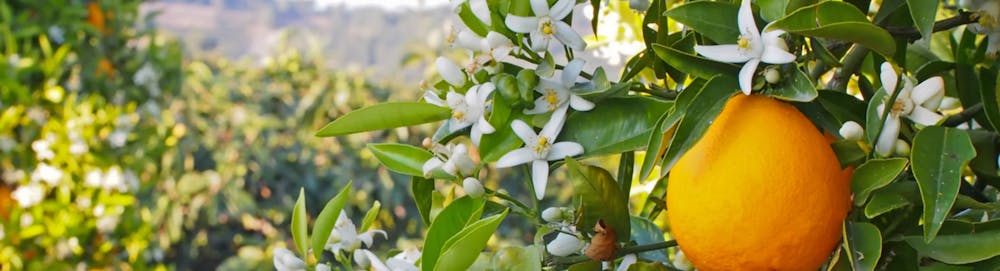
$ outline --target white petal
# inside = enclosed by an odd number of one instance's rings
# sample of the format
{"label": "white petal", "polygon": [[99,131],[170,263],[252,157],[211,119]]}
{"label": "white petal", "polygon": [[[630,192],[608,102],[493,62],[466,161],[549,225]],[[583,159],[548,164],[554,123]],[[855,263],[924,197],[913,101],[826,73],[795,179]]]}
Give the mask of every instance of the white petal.
{"label": "white petal", "polygon": [[848,140],[855,141],[863,139],[864,133],[863,128],[857,122],[851,121],[846,121],[839,130],[839,133],[843,139]]}
{"label": "white petal", "polygon": [[914,106],[913,110],[908,114],[908,118],[914,122],[925,126],[929,126],[934,125],[944,117],[921,106]]}
{"label": "white petal", "polygon": [[465,84],[466,77],[464,73],[459,67],[459,66],[452,61],[444,57],[438,57],[435,64],[438,71],[444,80],[450,84],[454,86],[461,86]]}
{"label": "white petal", "polygon": [[894,144],[896,141],[900,128],[900,121],[898,117],[891,113],[886,120],[881,132],[878,137],[875,147],[878,154],[883,157],[888,157],[892,152]]}
{"label": "white petal", "polygon": [[452,118],[451,118],[448,123],[449,127],[449,132],[455,132],[462,129],[466,128],[470,126],[475,122],[468,119],[465,119],[465,121],[460,121],[456,119]]}
{"label": "white petal", "polygon": [[532,164],[532,181],[537,199],[541,200],[544,196],[546,187],[549,170],[549,166],[546,161],[538,160],[534,160]]}
{"label": "white petal", "polygon": [[761,56],[761,61],[766,63],[775,64],[783,64],[790,63],[796,59],[795,55],[792,54],[777,46],[765,46],[765,47]]}
{"label": "white petal", "polygon": [[480,131],[484,134],[490,134],[496,131],[495,130],[495,129],[485,118],[481,117],[477,123],[478,124],[475,124],[477,129],[474,129]]}
{"label": "white petal", "polygon": [[535,140],[537,140],[537,135],[533,129],[527,124],[523,121],[519,120],[514,120],[511,125],[512,128],[516,135],[524,142],[530,144],[534,143]]}
{"label": "white petal", "polygon": [[574,85],[577,79],[582,71],[584,65],[584,61],[579,59],[574,59],[565,65],[561,75],[561,81],[563,86],[568,88]]}
{"label": "white petal", "polygon": [[531,45],[531,49],[535,51],[544,51],[548,49],[550,40],[551,40],[552,36],[544,34],[538,31],[534,31],[530,33]]}
{"label": "white petal", "polygon": [[881,70],[880,79],[884,89],[889,96],[894,95],[898,80],[898,76],[890,63],[884,62],[881,66]]}
{"label": "white petal", "polygon": [[534,108],[524,110],[523,113],[529,115],[542,114],[546,113],[551,112],[550,109],[551,105],[549,104],[544,96],[543,96],[536,99],[534,103],[535,104]]}
{"label": "white petal", "polygon": [[564,44],[575,50],[584,50],[586,47],[586,43],[578,33],[569,25],[564,22],[560,21],[553,22],[555,29],[554,36]]}
{"label": "white petal", "polygon": [[470,7],[474,15],[482,22],[487,26],[491,26],[491,20],[490,11],[486,0],[469,0]]}
{"label": "white petal", "polygon": [[741,35],[745,38],[752,40],[760,40],[760,34],[753,17],[751,6],[751,0],[742,0],[740,8],[738,12],[738,24]]}
{"label": "white petal", "polygon": [[595,104],[579,96],[575,95],[570,95],[570,105],[574,110],[581,111],[588,111],[594,108]]}
{"label": "white petal", "polygon": [[436,157],[432,157],[423,164],[422,168],[424,176],[430,176],[430,174],[433,170],[441,167],[441,166],[445,163]]}
{"label": "white petal", "polygon": [[563,159],[568,156],[570,157],[582,154],[585,151],[581,144],[574,142],[560,142],[553,144],[545,160],[553,161]]}
{"label": "white petal", "polygon": [[554,111],[549,120],[543,127],[538,136],[544,136],[550,140],[554,140],[558,135],[561,130],[566,119],[566,115],[568,110],[568,106],[562,106]]}
{"label": "white petal", "polygon": [[554,256],[563,257],[568,256],[575,253],[579,253],[581,249],[585,246],[585,241],[579,240],[576,236],[560,232],[555,239],[546,245],[546,250]]}
{"label": "white petal", "polygon": [[[763,32],[761,37],[763,42],[765,46],[776,46],[786,51],[788,50],[787,44],[785,44],[784,40],[779,37],[787,32],[783,31],[785,30],[775,29],[773,30],[764,30],[767,32]],[[764,28],[767,29],[771,24]]]}
{"label": "white petal", "polygon": [[961,105],[961,103],[959,99],[952,97],[943,97],[943,98],[939,106],[939,110],[950,110],[959,108]]}
{"label": "white petal", "polygon": [[536,30],[538,26],[538,18],[534,17],[527,17],[512,15],[508,15],[505,19],[505,23],[509,29],[515,32],[520,33],[529,33]]}
{"label": "white petal", "polygon": [[383,238],[387,239],[387,235],[385,231],[379,230],[369,230],[369,231],[362,233],[358,235],[358,239],[359,239],[364,243],[366,247],[371,247],[374,240],[373,239],[376,233],[377,234],[382,234]]}
{"label": "white petal", "polygon": [[463,189],[465,193],[474,198],[480,198],[485,192],[483,187],[480,181],[474,178],[468,177],[463,180]]}
{"label": "white petal", "polygon": [[624,256],[616,271],[627,271],[631,265],[637,262],[637,258],[636,254],[629,254],[625,256]]}
{"label": "white petal", "polygon": [[377,271],[390,271],[390,269],[373,253],[366,249],[359,249],[354,252],[355,263],[362,267],[368,267],[370,266],[372,270]]}
{"label": "white petal", "polygon": [[425,102],[439,106],[443,106],[441,107],[447,106],[445,102],[438,95],[432,91],[426,91],[423,97]]}
{"label": "white petal", "polygon": [[448,106],[454,109],[459,105],[463,104],[464,102],[464,95],[458,93],[453,91],[449,91],[446,95],[447,102]]}
{"label": "white petal", "polygon": [[479,88],[477,93],[478,95],[478,103],[481,105],[485,105],[485,103],[489,96],[496,88],[494,84],[490,82],[487,82],[482,84]]}
{"label": "white petal", "polygon": [[506,168],[524,164],[531,161],[535,160],[534,150],[526,148],[520,148],[509,152],[499,158],[495,165],[496,168]]}
{"label": "white petal", "polygon": [[751,57],[743,53],[742,49],[740,49],[738,45],[732,44],[725,45],[711,45],[707,46],[697,45],[694,48],[697,53],[709,59],[720,62],[733,63],[740,63],[745,62],[751,59]]}
{"label": "white petal", "polygon": [[932,98],[943,95],[944,89],[944,83],[943,79],[939,76],[935,76],[924,81],[914,87],[910,94],[911,98],[915,104],[922,104],[926,102]]}
{"label": "white petal", "polygon": [[571,13],[576,3],[576,0],[559,0],[553,5],[549,11],[549,16],[555,20],[561,20]]}
{"label": "white petal", "polygon": [[479,95],[478,93],[482,85],[474,85],[468,89],[464,97],[465,103],[471,107],[482,107],[482,103],[479,100]]}
{"label": "white petal", "polygon": [[497,32],[490,31],[486,37],[487,44],[489,48],[494,49],[504,47],[509,47],[513,46],[513,42],[505,36]]}
{"label": "white petal", "polygon": [[739,73],[739,83],[741,91],[748,96],[752,92],[753,78],[757,67],[760,61],[756,59],[751,59],[742,67]]}
{"label": "white petal", "polygon": [[470,132],[470,138],[472,142],[475,146],[479,146],[480,144],[483,133],[481,129],[479,129],[479,128],[478,121],[475,125],[474,123]]}
{"label": "white petal", "polygon": [[482,44],[483,38],[475,34],[474,32],[466,30],[462,30],[464,31],[460,31],[457,37],[456,42],[460,47],[471,50],[478,51],[482,50]]}
{"label": "white petal", "polygon": [[544,0],[530,0],[530,5],[533,12],[536,17],[541,17],[549,15],[549,10],[548,1]]}

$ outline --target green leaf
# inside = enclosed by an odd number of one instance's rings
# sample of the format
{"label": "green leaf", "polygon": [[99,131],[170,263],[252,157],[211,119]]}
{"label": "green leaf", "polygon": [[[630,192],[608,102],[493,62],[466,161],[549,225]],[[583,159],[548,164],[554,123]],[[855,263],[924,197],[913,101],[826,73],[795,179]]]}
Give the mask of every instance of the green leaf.
{"label": "green leaf", "polygon": [[688,2],[682,5],[674,7],[663,14],[707,37],[719,44],[735,44],[740,34],[737,21],[737,17],[739,5],[727,2],[701,1],[695,2]]}
{"label": "green leaf", "polygon": [[719,75],[709,80],[687,108],[684,116],[678,125],[663,159],[661,174],[666,174],[683,154],[695,144],[708,129],[731,96],[738,91],[738,84],[734,78]]}
{"label": "green leaf", "polygon": [[824,1],[816,4],[801,8],[782,18],[772,23],[769,28],[782,29],[790,33],[808,36],[854,42],[871,49],[885,56],[894,56],[896,48],[895,42],[890,34],[886,30],[871,23],[864,14],[854,6],[846,2],[834,1]]}
{"label": "green leaf", "polygon": [[939,261],[950,264],[964,264],[976,262],[991,258],[996,256],[1000,256],[1000,230],[996,229],[993,230],[983,231],[966,234],[946,235],[939,236],[929,243],[925,243],[920,236],[910,236],[904,237],[904,240],[921,254]]}
{"label": "green leaf", "polygon": [[865,140],[872,146],[872,150],[874,150],[876,146],[878,136],[883,126],[882,114],[878,113],[877,107],[885,102],[889,98],[884,90],[879,90],[874,93],[866,109],[866,119],[864,125]]}
{"label": "green leaf", "polygon": [[793,11],[803,6],[814,4],[817,0],[758,0],[757,4],[760,8],[760,15],[765,21],[772,22],[780,18],[785,15],[787,11]]}
{"label": "green leaf", "polygon": [[[665,241],[663,233],[656,224],[642,217],[630,216],[631,232],[631,239],[638,245],[644,245],[648,244],[661,243]],[[638,254],[639,258],[647,261],[658,262],[669,262],[666,249],[662,249],[657,250],[642,252]]]}
{"label": "green leaf", "polygon": [[[584,233],[592,234],[594,226],[602,219],[616,234],[618,238],[629,238],[631,229],[627,195],[619,190],[616,182],[608,171],[599,167],[581,164],[573,158],[567,158],[566,163],[569,169],[570,179],[573,185],[574,196],[580,199],[581,205],[577,212],[580,217],[575,226]],[[629,240],[616,240],[621,243]]]}
{"label": "green leaf", "polygon": [[873,218],[899,208],[901,208],[913,204],[903,196],[897,193],[888,191],[876,191],[872,196],[871,201],[865,206],[864,213],[867,218]]}
{"label": "green leaf", "polygon": [[661,132],[663,130],[663,126],[668,125],[672,126],[680,119],[678,118],[674,119],[674,122],[667,124],[665,122],[670,114],[669,112],[674,110],[672,107],[657,120],[656,125],[649,135],[646,145],[646,151],[640,166],[640,182],[644,182],[648,177],[652,171],[653,167],[658,164],[662,156],[662,152],[661,147],[664,147],[664,139],[668,134]]}
{"label": "green leaf", "polygon": [[[412,176],[423,177],[423,172],[422,166],[425,162],[433,157],[433,154],[421,148],[410,145],[402,144],[382,143],[370,144],[366,146],[373,154],[380,163],[391,171]],[[437,178],[448,179],[455,178],[442,171],[435,171],[432,175]]]}
{"label": "green leaf", "polygon": [[602,101],[601,105],[589,111],[583,111],[573,112],[567,119],[564,127],[558,138],[557,142],[569,141],[580,143],[584,148],[586,156],[596,156],[619,153],[643,148],[655,126],[657,120],[670,106],[670,102],[664,102],[649,98],[637,98],[614,98]]}
{"label": "green leaf", "polygon": [[350,195],[351,187],[353,182],[349,182],[337,195],[329,200],[314,222],[313,229],[313,234],[311,238],[311,242],[314,256],[318,259],[322,259],[322,253],[333,228],[334,228],[342,210]]}
{"label": "green leaf", "polygon": [[839,140],[830,145],[835,153],[842,168],[863,162],[867,155],[860,145],[858,141]]}
{"label": "green leaf", "polygon": [[535,70],[535,74],[540,77],[548,78],[553,76],[556,69],[556,64],[554,59],[551,54],[546,54],[544,57],[542,62],[538,64],[537,68]]}
{"label": "green leaf", "polygon": [[992,91],[988,89],[984,89],[984,91],[980,91],[981,98],[983,105],[983,112],[993,127],[1000,129],[1000,96],[998,96],[998,92],[1000,92],[1000,74],[998,74],[995,85]]}
{"label": "green leaf", "polygon": [[511,107],[511,101],[501,97],[494,96],[493,103],[493,111],[488,120],[491,125],[497,129],[494,133],[483,135],[480,142],[479,151],[483,162],[494,162],[507,153],[520,147],[524,143],[514,133],[510,126],[514,119],[522,118],[524,115],[520,112],[513,111]]}
{"label": "green leaf", "polygon": [[903,158],[892,158],[888,159],[875,159],[869,160],[857,168],[852,175],[851,186],[852,191],[855,195],[854,200],[855,205],[862,206],[867,200],[870,193],[887,185],[897,177],[906,167],[908,160]]}
{"label": "green leaf", "polygon": [[602,262],[591,260],[587,260],[587,261],[579,263],[574,264],[568,267],[567,271],[598,271],[602,270]]}
{"label": "green leaf", "polygon": [[[467,225],[478,220],[482,214],[484,205],[484,201],[480,199],[478,200],[467,196],[457,199],[447,206],[435,217],[428,229],[421,258],[422,266],[422,270],[428,271],[434,270],[439,258],[446,249],[445,245],[448,240],[456,235]],[[472,261],[476,258],[472,256]]]}
{"label": "green leaf", "polygon": [[380,130],[426,123],[443,120],[449,118],[451,113],[450,109],[422,102],[390,102],[367,107],[350,112],[331,122],[317,132],[316,137],[329,137],[369,131]]}
{"label": "green leaf", "polygon": [[430,216],[433,200],[433,192],[435,189],[435,184],[433,179],[427,179],[422,177],[414,176],[411,179],[411,193],[421,218],[424,224],[427,225],[431,224]]}
{"label": "green leaf", "polygon": [[794,67],[791,72],[791,78],[788,78],[779,85],[764,92],[765,95],[787,101],[800,102],[810,102],[818,96],[818,92],[809,77],[804,72]]}
{"label": "green leaf", "polygon": [[505,247],[498,251],[494,257],[494,270],[499,271],[541,271],[542,263],[542,251],[543,247],[536,245],[530,245],[532,246],[520,247]]}
{"label": "green leaf", "polygon": [[918,184],[923,204],[924,242],[931,242],[940,228],[941,224],[948,215],[958,193],[961,180],[961,170],[975,155],[975,150],[967,133],[961,130],[936,126],[929,126],[918,132],[913,141],[913,147],[911,153],[912,170]]}
{"label": "green leaf", "polygon": [[295,244],[300,256],[305,257],[308,250],[308,244],[306,240],[308,239],[307,216],[305,202],[304,188],[300,188],[300,192],[292,211],[291,231],[293,238]]}
{"label": "green leaf", "polygon": [[922,37],[928,38],[932,32],[939,3],[939,1],[917,0],[906,0],[912,20],[920,31]]}
{"label": "green leaf", "polygon": [[661,263],[657,262],[647,262],[639,261],[634,263],[627,268],[627,271],[668,271],[669,269]]}
{"label": "green leaf", "polygon": [[370,228],[374,221],[377,217],[381,209],[381,203],[377,200],[373,202],[373,206],[371,207],[363,218],[361,227],[358,232],[366,232]]}
{"label": "green leaf", "polygon": [[737,74],[739,68],[734,65],[726,63],[718,62],[678,50],[674,48],[665,46],[658,44],[653,44],[653,52],[669,65],[689,75],[704,79],[710,79],[717,75],[733,75]]}
{"label": "green leaf", "polygon": [[475,16],[468,1],[464,1],[459,7],[460,8],[458,14],[464,25],[479,36],[484,37],[488,34],[489,30],[487,26]]}
{"label": "green leaf", "polygon": [[874,225],[862,222],[854,222],[846,221],[844,227],[843,233],[844,241],[844,247],[847,253],[848,258],[854,271],[873,271],[880,257],[882,240],[879,229]]}
{"label": "green leaf", "polygon": [[435,265],[433,270],[464,270],[471,266],[484,248],[489,239],[506,216],[510,210],[504,210],[502,213],[488,217],[470,224],[465,228],[449,239],[445,244],[442,252]]}
{"label": "green leaf", "polygon": [[850,95],[843,92],[827,90],[820,90],[819,93],[818,100],[823,107],[841,123],[849,121],[854,121],[860,124],[865,124],[865,118],[866,106],[864,102]]}

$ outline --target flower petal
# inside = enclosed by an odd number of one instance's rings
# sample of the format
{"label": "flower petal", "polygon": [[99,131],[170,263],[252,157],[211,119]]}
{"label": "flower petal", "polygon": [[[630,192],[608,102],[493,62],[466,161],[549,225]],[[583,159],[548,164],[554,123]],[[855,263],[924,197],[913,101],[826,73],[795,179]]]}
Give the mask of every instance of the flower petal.
{"label": "flower petal", "polygon": [[477,124],[473,124],[473,126],[470,132],[470,138],[472,142],[475,146],[479,146],[480,144],[483,133],[482,130],[478,129],[478,122]]}
{"label": "flower petal", "polygon": [[438,71],[444,80],[450,84],[454,86],[461,86],[465,84],[466,77],[464,73],[454,62],[444,57],[438,57],[435,64]]}
{"label": "flower petal", "polygon": [[778,46],[765,46],[765,47],[761,56],[761,61],[766,63],[775,64],[784,64],[793,62],[797,58],[792,54],[783,49]]}
{"label": "flower petal", "polygon": [[753,17],[751,6],[751,0],[742,0],[740,8],[738,12],[738,24],[740,33],[743,38],[747,38],[751,40],[751,41],[760,39],[760,34]]}
{"label": "flower petal", "polygon": [[751,59],[742,67],[739,73],[739,82],[741,91],[745,94],[749,96],[752,91],[753,79],[755,72],[760,60],[756,59]]}
{"label": "flower petal", "polygon": [[453,91],[449,91],[446,95],[447,103],[450,108],[454,109],[460,105],[464,104],[464,97],[463,95]]}
{"label": "flower petal", "polygon": [[550,40],[552,39],[552,36],[544,34],[538,31],[534,31],[529,34],[531,41],[531,49],[535,51],[544,51],[548,49]]}
{"label": "flower petal", "polygon": [[588,111],[594,108],[595,104],[577,95],[570,95],[570,107],[578,111]]}
{"label": "flower petal", "polygon": [[720,62],[733,63],[741,63],[746,62],[751,59],[751,57],[743,53],[742,49],[740,49],[738,45],[732,44],[725,45],[708,45],[710,46],[696,45],[694,48],[697,53],[709,59]]}
{"label": "flower petal", "polygon": [[545,96],[538,98],[534,101],[534,108],[526,109],[522,112],[525,114],[530,115],[542,114],[550,112],[550,107],[551,105],[547,102]]}
{"label": "flower petal", "polygon": [[571,26],[564,22],[560,21],[553,22],[555,29],[554,34],[556,38],[564,44],[571,48],[575,50],[583,50],[586,48],[586,44],[580,35],[580,34],[573,30]]}
{"label": "flower petal", "polygon": [[508,15],[505,19],[505,23],[509,29],[515,32],[520,33],[529,33],[536,30],[538,26],[538,18],[534,17],[527,17],[512,15]]}
{"label": "flower petal", "polygon": [[475,51],[480,51],[484,49],[482,47],[483,43],[483,38],[475,34],[473,31],[464,30],[459,32],[456,40],[455,41],[456,44],[463,48]]}
{"label": "flower petal", "polygon": [[473,14],[481,21],[484,25],[489,26],[491,25],[491,16],[489,8],[486,0],[469,0],[469,4]]}
{"label": "flower petal", "polygon": [[354,251],[354,255],[355,261],[359,266],[364,267],[371,267],[371,270],[378,271],[391,271],[375,254],[370,251],[366,249],[359,249]]}
{"label": "flower petal", "polygon": [[444,100],[441,99],[437,94],[432,91],[426,91],[423,97],[425,102],[435,105],[445,107],[443,106],[447,106]]}
{"label": "flower petal", "polygon": [[535,160],[535,154],[533,150],[528,148],[520,148],[511,151],[507,153],[497,160],[495,167],[498,168],[506,168],[515,166],[527,163],[531,161]]}
{"label": "flower petal", "polygon": [[487,43],[488,47],[492,49],[496,49],[502,47],[513,47],[513,42],[508,38],[502,34],[494,31],[490,31],[485,38]]}
{"label": "flower petal", "polygon": [[423,164],[422,168],[424,176],[430,176],[430,175],[433,170],[438,168],[442,166],[444,162],[440,160],[440,159],[436,157],[432,157]]}
{"label": "flower petal", "polygon": [[884,62],[881,66],[881,70],[880,79],[883,86],[888,96],[891,96],[895,93],[898,80],[898,76],[890,63]]}
{"label": "flower petal", "polygon": [[929,126],[937,124],[944,117],[921,106],[914,106],[913,110],[907,115],[909,119],[918,124],[926,126]]}
{"label": "flower petal", "polygon": [[496,89],[495,85],[491,82],[486,82],[481,85],[478,90],[478,103],[481,105],[485,105],[485,102],[488,98],[491,93]]}
{"label": "flower petal", "polygon": [[523,121],[519,120],[514,120],[511,125],[512,128],[516,135],[524,142],[528,144],[532,144],[537,139],[537,135],[533,129],[527,124]]}
{"label": "flower petal", "polygon": [[484,118],[486,117],[481,117],[478,121],[476,125],[477,130],[479,130],[484,134],[490,134],[494,132],[495,132],[495,128]]}
{"label": "flower petal", "polygon": [[944,91],[944,83],[943,79],[939,76],[935,76],[924,81],[914,87],[910,94],[910,96],[914,103],[918,105],[922,104],[928,101],[937,96],[942,96]]}
{"label": "flower petal", "polygon": [[555,110],[548,121],[543,127],[538,136],[543,136],[553,141],[558,135],[562,128],[565,121],[567,112],[568,110],[568,106],[562,106]]}
{"label": "flower petal", "polygon": [[637,262],[637,258],[636,254],[629,254],[625,256],[624,256],[616,271],[627,271],[631,265],[636,263]]}
{"label": "flower petal", "polygon": [[878,137],[875,147],[878,154],[883,157],[888,157],[892,153],[894,145],[898,136],[900,128],[900,122],[899,117],[894,114],[890,114],[886,120]]}
{"label": "flower petal", "polygon": [[568,88],[573,86],[582,71],[584,65],[584,61],[579,59],[574,59],[565,65],[561,75],[561,82],[564,87]]}
{"label": "flower petal", "polygon": [[555,239],[546,245],[546,249],[551,255],[559,257],[563,257],[571,255],[575,253],[579,253],[582,248],[587,244],[575,236],[567,233],[560,232]]}
{"label": "flower petal", "polygon": [[553,144],[545,160],[551,161],[564,159],[566,157],[570,157],[578,155],[583,154],[584,150],[583,146],[581,144],[574,142],[560,142]]}
{"label": "flower petal", "polygon": [[536,198],[540,200],[544,197],[547,184],[547,180],[549,172],[549,166],[546,161],[538,160],[534,160],[532,164],[532,182],[534,186],[535,194]]}
{"label": "flower petal", "polygon": [[571,13],[576,3],[576,0],[559,0],[553,5],[549,11],[549,17],[555,20],[561,20]]}
{"label": "flower petal", "polygon": [[534,15],[537,17],[543,17],[549,15],[549,10],[548,1],[544,0],[530,0],[530,5]]}

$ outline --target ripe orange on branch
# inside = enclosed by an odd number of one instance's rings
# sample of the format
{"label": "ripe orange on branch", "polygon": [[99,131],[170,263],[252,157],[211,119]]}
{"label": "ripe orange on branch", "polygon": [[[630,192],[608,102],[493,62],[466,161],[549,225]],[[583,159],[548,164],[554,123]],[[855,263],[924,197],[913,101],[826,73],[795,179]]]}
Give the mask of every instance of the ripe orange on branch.
{"label": "ripe orange on branch", "polygon": [[683,252],[699,270],[817,270],[827,259],[840,240],[842,223],[850,207],[850,175],[840,168],[837,158],[828,141],[812,122],[791,105],[760,95],[738,95],[729,100],[721,113],[699,141],[682,156],[670,172],[667,199],[668,213],[673,235]]}

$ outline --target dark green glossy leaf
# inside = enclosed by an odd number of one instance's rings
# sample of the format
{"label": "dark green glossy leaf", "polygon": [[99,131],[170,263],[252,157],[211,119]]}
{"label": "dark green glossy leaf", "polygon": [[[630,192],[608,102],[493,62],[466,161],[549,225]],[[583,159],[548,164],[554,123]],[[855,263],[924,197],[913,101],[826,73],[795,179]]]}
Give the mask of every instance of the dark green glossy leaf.
{"label": "dark green glossy leaf", "polygon": [[703,1],[698,1],[694,2],[688,2],[664,12],[665,15],[707,37],[719,44],[735,44],[740,34],[737,22],[737,14],[739,9],[739,5],[727,2]]}
{"label": "dark green glossy leaf", "polygon": [[705,58],[681,51],[671,47],[667,47],[659,44],[654,44],[652,48],[656,55],[669,65],[684,73],[687,73],[692,76],[704,79],[709,79],[717,75],[734,75],[738,73],[738,67],[732,64],[717,62]]}
{"label": "dark green glossy leaf", "polygon": [[524,143],[514,133],[510,125],[513,120],[524,115],[519,112],[514,112],[508,100],[494,96],[493,103],[493,110],[488,121],[496,130],[494,133],[483,135],[480,142],[479,149],[480,155],[483,162],[494,162],[508,152],[518,148]]}
{"label": "dark green glossy leaf", "polygon": [[911,17],[920,32],[922,37],[929,37],[932,32],[939,3],[939,1],[917,0],[906,0]]}
{"label": "dark green glossy leaf", "polygon": [[835,153],[842,168],[846,168],[848,166],[856,165],[864,161],[867,156],[867,154],[860,146],[859,142],[855,141],[839,140],[830,145]]}
{"label": "dark green glossy leaf", "polygon": [[827,90],[819,90],[818,102],[832,115],[837,119],[838,123],[844,123],[848,121],[854,121],[859,124],[865,124],[865,117],[866,107],[864,102],[850,95],[843,92]]}
{"label": "dark green glossy leaf", "polygon": [[790,78],[786,78],[783,82],[773,88],[764,91],[765,95],[787,101],[802,102],[810,102],[818,96],[818,92],[807,74],[796,68],[790,72]]}
{"label": "dark green glossy leaf", "polygon": [[908,160],[903,158],[891,158],[887,159],[875,159],[869,160],[857,168],[852,175],[851,185],[852,191],[855,195],[854,200],[855,205],[862,206],[867,200],[870,193],[887,185],[897,177],[906,167]]}
{"label": "dark green glossy leaf", "polygon": [[814,4],[818,0],[759,0],[755,3],[760,7],[760,16],[766,21],[771,22],[779,19],[786,14],[804,6]]}
{"label": "dark green glossy leaf", "polygon": [[656,121],[670,107],[671,103],[648,98],[613,98],[604,101],[598,106],[590,111],[583,111],[573,112],[567,119],[565,126],[559,136],[558,142],[569,141],[580,143],[584,148],[586,156],[597,156],[611,154],[640,149],[646,146],[646,141],[655,127]]}
{"label": "dark green glossy leaf", "polygon": [[337,195],[330,199],[315,220],[313,227],[313,234],[311,238],[311,242],[314,256],[318,259],[322,257],[323,250],[331,232],[335,225],[344,206],[349,198],[352,182],[349,182]]}
{"label": "dark green glossy leaf", "polygon": [[980,93],[983,106],[983,112],[993,127],[1000,127],[1000,96],[998,96],[998,92],[1000,92],[1000,76],[994,76],[996,79],[993,88],[986,89],[985,87]]}
{"label": "dark green glossy leaf", "polygon": [[863,13],[851,4],[837,1],[824,1],[819,3],[799,9],[792,13],[772,23],[769,28],[782,29],[790,33],[813,37],[832,39],[854,42],[876,51],[885,56],[894,56],[896,48],[895,42],[890,34],[886,30],[871,23]]}
{"label": "dark green glossy leaf", "polygon": [[316,137],[327,137],[343,135],[361,132],[379,130],[420,124],[443,120],[449,118],[451,113],[450,109],[422,102],[390,102],[367,107],[350,112],[331,122],[317,132]]}
{"label": "dark green glossy leaf", "polygon": [[[470,197],[462,197],[454,201],[442,210],[433,220],[428,230],[421,257],[422,269],[426,271],[434,270],[439,258],[446,249],[446,242],[457,235],[465,226],[478,220],[482,214],[484,205],[484,201],[480,199],[474,199]],[[472,257],[473,262],[476,257]],[[480,253],[477,249],[476,254]]]}
{"label": "dark green glossy leaf", "polygon": [[903,237],[905,241],[923,255],[945,263],[954,264],[964,264],[976,262],[998,256],[1000,256],[1000,230],[995,230],[984,231],[966,234],[946,235],[939,236],[929,243],[925,243],[920,236],[911,236]]}
{"label": "dark green glossy leaf", "polygon": [[300,192],[292,211],[291,231],[294,242],[300,256],[305,257],[308,250],[308,228],[307,221],[308,219],[306,211],[304,188],[300,188]]}
{"label": "dark green glossy leaf", "polygon": [[[661,243],[665,241],[663,233],[657,225],[642,217],[630,216],[631,232],[631,239],[638,245],[644,245],[648,244]],[[666,249],[658,249],[660,250],[647,251],[638,254],[639,258],[647,261],[660,262],[669,262]]]}
{"label": "dark green glossy leaf", "polygon": [[599,167],[581,164],[573,158],[567,158],[566,163],[568,167],[571,181],[573,185],[574,195],[581,201],[581,207],[576,211],[580,217],[576,224],[577,229],[592,235],[594,226],[598,221],[603,219],[608,226],[613,230],[619,238],[618,242],[627,242],[630,235],[630,217],[628,211],[628,199],[626,194],[619,190],[617,185],[611,174],[606,170]]}
{"label": "dark green glossy leaf", "polygon": [[881,104],[886,102],[890,97],[887,96],[885,91],[879,90],[874,93],[866,109],[866,117],[864,125],[865,138],[872,148],[874,150],[877,139],[883,125],[883,115],[878,113],[877,107]]}
{"label": "dark green glossy leaf", "polygon": [[475,262],[481,252],[485,247],[487,242],[508,213],[505,209],[502,213],[479,220],[470,224],[448,240],[444,245],[443,251],[434,266],[434,270],[465,270]]}
{"label": "dark green glossy leaf", "polygon": [[738,91],[738,84],[734,78],[719,75],[709,80],[687,108],[684,116],[678,125],[665,154],[661,169],[661,175],[666,174],[683,154],[695,144],[708,129],[731,96]]}
{"label": "dark green glossy leaf", "polygon": [[899,208],[901,208],[913,204],[903,196],[897,193],[890,191],[876,191],[872,196],[870,202],[865,206],[864,213],[867,218],[873,218]]}
{"label": "dark green glossy leaf", "polygon": [[848,259],[854,271],[873,271],[881,255],[882,238],[879,229],[874,225],[862,222],[849,222],[845,222],[843,233],[844,241],[844,247],[847,253]]}
{"label": "dark green glossy leaf", "polygon": [[666,138],[667,134],[659,131],[662,131],[664,125],[669,125],[673,126],[679,118],[673,123],[667,124],[665,122],[668,116],[673,109],[672,107],[657,120],[656,125],[649,135],[646,146],[646,151],[640,166],[640,181],[646,181],[654,166],[658,164],[665,148],[664,149],[666,143],[664,139]]}
{"label": "dark green glossy leaf", "polygon": [[961,170],[975,155],[975,150],[967,133],[961,130],[936,126],[929,126],[918,132],[914,139],[911,153],[912,171],[918,183],[923,204],[924,242],[931,242],[937,234],[941,224],[948,215],[958,193],[961,177]]}
{"label": "dark green glossy leaf", "polygon": [[489,28],[481,21],[474,14],[468,1],[464,2],[463,1],[459,7],[458,17],[462,20],[463,24],[467,27],[477,35],[481,37],[485,37],[489,33]]}
{"label": "dark green glossy leaf", "polygon": [[429,225],[431,221],[430,218],[430,213],[433,201],[433,192],[435,189],[435,185],[433,179],[428,179],[421,177],[413,176],[411,179],[411,193],[421,218],[425,225]]}
{"label": "dark green glossy leaf", "polygon": [[[412,176],[423,176],[423,172],[422,168],[423,164],[433,156],[431,153],[421,148],[410,145],[402,144],[381,143],[377,144],[368,144],[367,147],[381,164],[390,170],[395,172]],[[454,178],[443,172],[435,172],[434,176],[440,178]]]}

